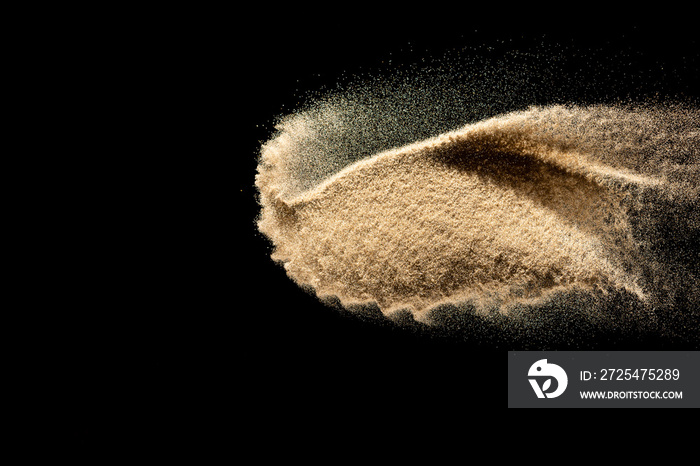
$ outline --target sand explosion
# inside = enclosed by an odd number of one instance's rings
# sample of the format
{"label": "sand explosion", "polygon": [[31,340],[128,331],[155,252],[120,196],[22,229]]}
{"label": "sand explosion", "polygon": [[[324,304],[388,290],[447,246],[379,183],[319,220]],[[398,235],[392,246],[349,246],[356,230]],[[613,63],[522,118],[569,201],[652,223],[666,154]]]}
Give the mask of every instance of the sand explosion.
{"label": "sand explosion", "polygon": [[[697,309],[700,293],[697,240],[700,227],[700,157],[700,112],[693,106],[680,104],[532,106],[524,110],[505,112],[446,130],[416,131],[434,123],[424,105],[413,114],[421,119],[412,130],[405,130],[404,109],[381,108],[381,95],[368,100],[332,99],[279,120],[276,134],[261,147],[256,183],[261,209],[257,227],[274,245],[273,259],[283,265],[289,277],[323,299],[339,300],[344,307],[375,306],[386,316],[408,311],[417,320],[435,325],[436,316],[468,307],[471,312],[530,318],[555,298],[573,309],[582,296],[622,296],[633,308],[621,311],[630,319],[654,319],[666,311]],[[698,334],[694,318],[682,322],[685,334]],[[593,309],[587,301],[585,312],[607,319],[605,308]],[[431,104],[457,122],[454,111]]]}

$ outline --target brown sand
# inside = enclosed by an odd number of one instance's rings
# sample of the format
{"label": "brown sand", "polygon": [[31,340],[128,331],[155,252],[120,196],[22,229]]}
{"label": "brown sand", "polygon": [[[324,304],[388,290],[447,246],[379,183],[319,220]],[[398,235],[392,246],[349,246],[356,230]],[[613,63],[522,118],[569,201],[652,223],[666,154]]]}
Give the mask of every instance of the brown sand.
{"label": "brown sand", "polygon": [[[682,111],[672,118],[653,111],[612,108],[538,107],[486,120],[434,138],[386,151],[352,164],[303,191],[288,189],[294,177],[284,166],[294,134],[283,131],[263,147],[256,183],[262,207],[258,228],[275,244],[273,259],[282,263],[289,276],[297,283],[312,287],[320,297],[337,296],[343,304],[376,303],[385,315],[407,308],[419,319],[439,304],[463,302],[499,306],[505,313],[512,304],[537,302],[555,291],[627,292],[643,302],[655,293],[649,278],[656,266],[650,258],[638,225],[645,192],[692,203],[697,197],[697,115]],[[698,217],[690,215],[683,226],[697,232]],[[310,163],[323,163],[323,159],[308,153]],[[303,132],[304,125],[298,122],[293,131]]]}

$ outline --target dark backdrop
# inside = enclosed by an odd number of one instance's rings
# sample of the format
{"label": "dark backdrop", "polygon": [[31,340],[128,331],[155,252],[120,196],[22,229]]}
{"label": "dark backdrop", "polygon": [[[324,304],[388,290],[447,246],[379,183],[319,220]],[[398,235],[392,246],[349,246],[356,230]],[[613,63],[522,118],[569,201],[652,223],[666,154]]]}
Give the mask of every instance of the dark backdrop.
{"label": "dark backdrop", "polygon": [[[88,207],[78,215],[91,223],[77,240],[87,252],[76,280],[57,295],[69,309],[53,313],[48,325],[57,342],[47,356],[54,369],[45,379],[63,413],[58,430],[69,430],[77,444],[130,444],[136,438],[147,443],[166,432],[212,430],[228,442],[239,428],[264,438],[271,432],[297,433],[311,422],[314,428],[343,425],[378,431],[400,418],[428,429],[454,421],[459,431],[476,424],[468,415],[497,420],[506,406],[506,351],[522,349],[526,342],[501,339],[497,329],[482,325],[472,336],[439,335],[359,316],[325,305],[290,281],[281,267],[270,260],[271,244],[256,231],[255,219],[259,211],[254,184],[259,146],[273,134],[275,118],[296,109],[305,93],[333,87],[345,76],[383,68],[385,60],[413,62],[454,48],[490,46],[495,56],[512,48],[530,48],[549,41],[597,49],[612,57],[623,51],[634,52],[633,66],[650,79],[644,92],[698,96],[698,46],[694,29],[659,21],[638,25],[615,22],[551,21],[541,25],[497,18],[490,21],[456,12],[425,20],[417,10],[410,19],[396,17],[374,22],[369,9],[351,18],[342,9],[323,16],[271,6],[219,17],[216,12],[169,23],[159,16],[147,25],[148,34],[122,47],[133,31],[120,25],[106,35],[117,43],[110,51],[100,43],[77,58],[81,80],[68,79],[82,94],[90,111],[83,116],[97,132],[85,158],[105,169],[74,197]],[[624,335],[609,335],[585,344],[600,349],[664,349],[669,343],[650,338],[626,342]],[[84,200],[113,172],[120,177],[110,191],[115,204]],[[119,123],[105,136],[111,120],[96,118],[114,108],[126,110],[111,117]],[[110,214],[104,225],[93,221],[97,211]],[[146,196],[132,194],[142,182],[148,186]],[[106,66],[96,69],[93,57],[105,57]],[[100,156],[105,141],[114,158]],[[135,196],[133,206],[123,207],[123,197]],[[135,128],[142,141],[129,140]]]}

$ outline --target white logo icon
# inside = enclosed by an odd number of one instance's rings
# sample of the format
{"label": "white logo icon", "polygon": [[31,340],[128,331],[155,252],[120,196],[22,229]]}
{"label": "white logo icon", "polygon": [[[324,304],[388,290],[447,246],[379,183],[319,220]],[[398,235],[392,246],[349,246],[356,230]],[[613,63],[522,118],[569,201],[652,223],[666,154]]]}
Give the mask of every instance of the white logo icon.
{"label": "white logo icon", "polygon": [[[555,364],[547,363],[547,359],[542,359],[535,362],[530,368],[528,372],[528,377],[538,377],[528,379],[538,398],[554,398],[560,396],[566,389],[568,382],[568,378],[565,371],[559,366]],[[557,384],[556,389],[550,393],[546,391],[551,387],[552,377],[556,380]],[[538,382],[538,378],[544,380],[541,388]]]}

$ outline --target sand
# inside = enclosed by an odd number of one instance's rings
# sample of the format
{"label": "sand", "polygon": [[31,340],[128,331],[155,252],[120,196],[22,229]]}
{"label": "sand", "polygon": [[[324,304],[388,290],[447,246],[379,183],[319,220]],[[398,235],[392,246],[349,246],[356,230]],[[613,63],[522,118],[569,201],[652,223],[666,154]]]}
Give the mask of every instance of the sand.
{"label": "sand", "polygon": [[674,298],[680,285],[693,300],[698,294],[697,249],[668,252],[667,235],[697,236],[700,226],[698,211],[698,150],[700,138],[698,111],[685,107],[548,106],[535,107],[490,118],[433,137],[379,152],[355,161],[337,156],[333,151],[302,142],[318,140],[319,128],[340,134],[333,126],[349,125],[337,108],[294,115],[279,125],[279,132],[262,147],[256,181],[261,209],[257,227],[274,245],[273,259],[283,265],[289,277],[300,285],[311,288],[320,297],[336,297],[345,307],[363,303],[375,305],[386,315],[409,310],[417,320],[429,321],[430,310],[445,304],[470,302],[478,309],[497,309],[506,315],[514,306],[545,301],[554,293],[623,293],[654,307]]}

